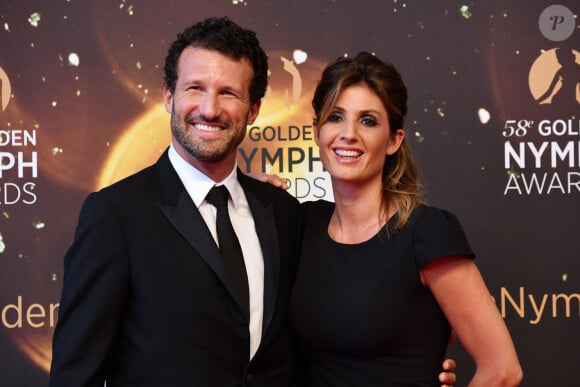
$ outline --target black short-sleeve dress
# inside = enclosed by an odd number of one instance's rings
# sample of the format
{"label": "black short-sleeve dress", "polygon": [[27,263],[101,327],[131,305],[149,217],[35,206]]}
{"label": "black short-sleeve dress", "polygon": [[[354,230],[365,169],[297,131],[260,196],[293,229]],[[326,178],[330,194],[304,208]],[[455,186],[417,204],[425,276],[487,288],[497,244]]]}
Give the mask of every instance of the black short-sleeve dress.
{"label": "black short-sleeve dress", "polygon": [[429,386],[439,386],[438,378],[450,333],[450,326],[430,291],[421,283],[419,269],[432,260],[446,256],[474,256],[459,222],[452,213],[432,207],[420,206],[413,211],[406,226],[386,236],[381,232],[369,240],[358,244],[341,244],[332,240],[326,231],[335,205],[325,201],[303,203],[304,231],[300,264],[291,302],[291,319],[293,331],[309,365],[309,378],[312,387]]}

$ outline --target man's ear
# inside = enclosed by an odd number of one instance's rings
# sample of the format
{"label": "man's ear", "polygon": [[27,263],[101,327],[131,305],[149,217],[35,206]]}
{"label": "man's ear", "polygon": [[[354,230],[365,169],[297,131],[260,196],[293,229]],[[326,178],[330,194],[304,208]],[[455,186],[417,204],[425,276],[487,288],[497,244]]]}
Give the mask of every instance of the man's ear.
{"label": "man's ear", "polygon": [[251,106],[248,115],[248,117],[247,124],[250,125],[254,123],[259,113],[261,105],[261,100],[259,100],[252,105]]}
{"label": "man's ear", "polygon": [[405,133],[403,129],[397,129],[397,131],[390,136],[389,143],[386,150],[386,155],[389,156],[395,153],[400,147],[405,137]]}
{"label": "man's ear", "polygon": [[163,96],[165,107],[166,112],[171,113],[173,108],[173,94],[169,89],[167,85],[164,88],[163,92]]}

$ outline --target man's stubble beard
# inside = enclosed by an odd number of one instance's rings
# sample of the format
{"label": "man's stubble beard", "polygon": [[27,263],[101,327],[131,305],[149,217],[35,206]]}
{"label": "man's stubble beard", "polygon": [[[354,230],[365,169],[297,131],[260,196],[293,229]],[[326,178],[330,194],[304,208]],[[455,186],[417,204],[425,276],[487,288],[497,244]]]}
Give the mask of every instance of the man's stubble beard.
{"label": "man's stubble beard", "polygon": [[206,142],[202,139],[195,140],[187,124],[193,120],[189,118],[184,120],[172,110],[171,117],[171,122],[170,122],[172,134],[175,139],[187,153],[197,160],[204,162],[219,162],[223,160],[233,151],[235,152],[245,136],[245,130],[238,133],[233,127],[231,122],[220,121],[222,125],[228,127],[227,131],[236,131],[236,135],[230,138],[228,143],[214,141],[210,142]]}

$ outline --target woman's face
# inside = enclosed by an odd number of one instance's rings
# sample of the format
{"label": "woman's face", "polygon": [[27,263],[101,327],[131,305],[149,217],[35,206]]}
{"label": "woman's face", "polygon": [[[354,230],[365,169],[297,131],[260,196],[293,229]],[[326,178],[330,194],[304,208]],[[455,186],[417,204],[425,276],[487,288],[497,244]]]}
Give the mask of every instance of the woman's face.
{"label": "woman's face", "polygon": [[398,150],[404,137],[404,131],[398,128],[391,134],[388,114],[380,98],[364,84],[359,84],[348,87],[340,94],[327,120],[319,127],[315,127],[316,134],[315,140],[320,150],[320,156],[325,167],[331,175],[333,182],[341,182],[361,184],[371,182],[380,183],[385,157],[394,153]]}

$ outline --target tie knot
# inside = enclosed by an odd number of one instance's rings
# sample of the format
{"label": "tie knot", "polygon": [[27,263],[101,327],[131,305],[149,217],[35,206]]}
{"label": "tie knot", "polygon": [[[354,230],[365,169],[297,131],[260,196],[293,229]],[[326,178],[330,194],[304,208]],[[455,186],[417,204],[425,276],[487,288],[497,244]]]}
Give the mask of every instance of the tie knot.
{"label": "tie knot", "polygon": [[216,186],[212,187],[206,197],[207,201],[216,207],[227,207],[228,197],[229,197],[229,193],[225,185]]}

